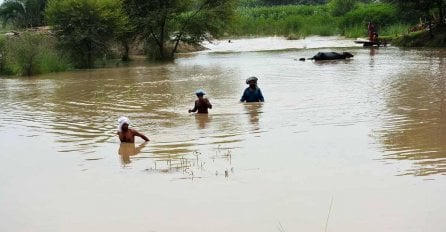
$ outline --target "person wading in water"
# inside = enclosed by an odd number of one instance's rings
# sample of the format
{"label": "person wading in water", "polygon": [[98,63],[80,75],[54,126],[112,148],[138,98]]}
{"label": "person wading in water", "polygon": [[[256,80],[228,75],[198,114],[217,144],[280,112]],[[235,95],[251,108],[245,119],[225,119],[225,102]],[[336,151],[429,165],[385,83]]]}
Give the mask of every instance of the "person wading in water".
{"label": "person wading in water", "polygon": [[206,94],[204,90],[200,89],[195,92],[195,93],[198,99],[196,100],[195,101],[194,108],[188,110],[189,113],[194,112],[196,112],[200,114],[208,114],[208,109],[212,109],[212,105],[208,99],[203,97]]}
{"label": "person wading in water", "polygon": [[250,77],[246,80],[246,84],[249,84],[249,88],[248,86],[244,91],[242,96],[240,100],[242,102],[264,102],[264,98],[260,89],[257,85],[257,81],[259,79],[256,77]]}
{"label": "person wading in water", "polygon": [[146,141],[149,141],[149,137],[148,139],[144,134],[140,133],[134,129],[130,129],[129,126],[130,122],[128,118],[126,117],[120,117],[118,120],[118,131],[117,133],[121,142],[126,143],[134,143],[135,139],[135,136],[137,136],[141,138]]}

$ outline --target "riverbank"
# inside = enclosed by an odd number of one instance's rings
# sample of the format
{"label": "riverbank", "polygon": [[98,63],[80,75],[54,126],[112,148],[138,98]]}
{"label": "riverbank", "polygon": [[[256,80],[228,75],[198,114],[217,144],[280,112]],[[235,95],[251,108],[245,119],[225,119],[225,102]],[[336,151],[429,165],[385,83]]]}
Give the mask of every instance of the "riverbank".
{"label": "riverbank", "polygon": [[426,31],[422,31],[410,33],[399,37],[393,38],[391,43],[395,46],[404,47],[446,47],[446,26],[441,27],[433,29],[432,32]]}

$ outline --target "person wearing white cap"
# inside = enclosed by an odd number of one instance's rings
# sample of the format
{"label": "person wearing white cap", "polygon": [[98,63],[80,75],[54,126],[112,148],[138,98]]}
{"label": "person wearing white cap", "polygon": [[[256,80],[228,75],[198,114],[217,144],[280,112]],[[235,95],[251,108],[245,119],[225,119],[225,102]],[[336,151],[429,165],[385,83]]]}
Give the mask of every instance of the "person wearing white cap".
{"label": "person wearing white cap", "polygon": [[257,85],[257,82],[258,78],[253,76],[248,78],[247,77],[246,84],[249,84],[249,88],[248,86],[244,91],[242,96],[240,100],[242,102],[264,102],[264,98],[262,93],[260,89]]}
{"label": "person wearing white cap", "polygon": [[188,110],[189,113],[194,112],[196,112],[202,114],[206,114],[208,113],[208,109],[212,109],[212,105],[208,99],[203,97],[207,93],[202,89],[200,89],[195,92],[195,93],[198,99],[195,102],[194,108]]}
{"label": "person wearing white cap", "polygon": [[149,140],[144,134],[140,133],[134,129],[130,129],[129,126],[130,122],[128,118],[126,117],[120,117],[118,120],[118,131],[117,133],[121,142],[130,143],[134,143],[135,137],[136,136],[137,136],[145,140],[145,141],[149,141]]}

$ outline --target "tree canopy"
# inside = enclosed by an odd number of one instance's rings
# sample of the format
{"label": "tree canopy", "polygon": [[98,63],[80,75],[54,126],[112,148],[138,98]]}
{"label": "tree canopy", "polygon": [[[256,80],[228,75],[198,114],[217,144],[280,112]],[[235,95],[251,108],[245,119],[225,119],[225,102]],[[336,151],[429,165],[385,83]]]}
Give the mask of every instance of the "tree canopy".
{"label": "tree canopy", "polygon": [[194,44],[196,44],[206,39],[211,35],[215,36],[222,32],[226,25],[230,20],[234,12],[235,4],[235,0],[123,0],[125,11],[130,19],[131,24],[134,26],[139,36],[146,38],[148,46],[152,48],[152,53],[154,58],[163,60],[166,59],[172,59],[177,49],[180,42]]}
{"label": "tree canopy", "polygon": [[16,28],[22,28],[35,27],[40,26],[44,24],[44,13],[47,1],[48,0],[6,0],[0,7],[0,17],[2,20],[4,25],[9,22]]}
{"label": "tree canopy", "polygon": [[127,19],[122,11],[121,1],[117,0],[49,0],[46,12],[47,17],[55,32],[62,49],[67,51],[71,56],[77,67],[84,68],[92,68],[96,59],[103,56],[108,51],[109,45],[108,43],[114,39],[127,25]]}
{"label": "tree canopy", "polygon": [[433,15],[438,15],[438,24],[444,24],[445,22],[446,0],[382,0],[396,5],[400,9],[400,13],[402,17],[415,23],[419,18],[427,18],[429,21]]}

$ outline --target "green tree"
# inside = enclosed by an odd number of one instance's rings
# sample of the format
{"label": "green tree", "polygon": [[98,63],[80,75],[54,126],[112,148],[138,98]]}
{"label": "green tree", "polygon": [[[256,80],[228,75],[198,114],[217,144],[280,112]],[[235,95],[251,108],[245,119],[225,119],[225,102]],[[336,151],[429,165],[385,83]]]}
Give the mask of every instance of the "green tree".
{"label": "green tree", "polygon": [[9,22],[15,27],[20,28],[24,28],[40,26],[44,25],[44,13],[46,5],[47,0],[6,0],[0,7],[0,17],[2,20],[4,25]]}
{"label": "green tree", "polygon": [[121,0],[49,0],[46,12],[49,24],[53,27],[62,49],[66,50],[70,55],[76,67],[81,68],[93,68],[96,59],[105,55],[109,51],[110,43],[114,38],[126,28],[127,20],[122,10]]}
{"label": "green tree", "polygon": [[264,1],[266,5],[316,5],[323,4],[327,3],[327,0],[262,0]]}
{"label": "green tree", "polygon": [[353,10],[357,5],[358,1],[356,0],[330,0],[328,3],[329,8],[332,15],[335,16],[342,16]]}
{"label": "green tree", "polygon": [[123,0],[124,4],[125,10],[140,37],[146,38],[149,46],[154,48],[152,52],[153,57],[160,60],[173,59],[180,43],[197,44],[202,41],[207,39],[211,36],[218,36],[225,27],[227,22],[232,18],[235,6],[235,0]]}
{"label": "green tree", "polygon": [[438,13],[440,19],[438,23],[443,25],[445,22],[445,14],[446,0],[383,0],[396,5],[400,10],[401,16],[413,22],[417,22],[421,18],[425,18],[430,20],[433,13]]}

